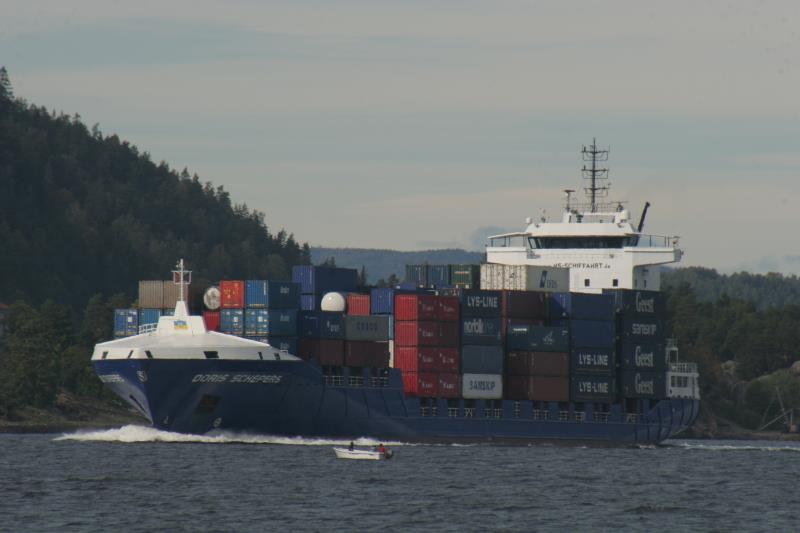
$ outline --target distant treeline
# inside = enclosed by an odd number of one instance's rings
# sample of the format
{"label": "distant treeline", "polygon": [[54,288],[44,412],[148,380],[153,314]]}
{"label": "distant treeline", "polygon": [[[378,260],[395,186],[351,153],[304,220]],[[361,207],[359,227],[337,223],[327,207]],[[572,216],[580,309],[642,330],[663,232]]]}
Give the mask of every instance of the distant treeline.
{"label": "distant treeline", "polygon": [[271,232],[264,221],[264,214],[233,203],[222,186],[215,187],[185,170],[178,172],[164,163],[153,163],[148,154],[114,135],[103,135],[96,125],[89,130],[78,117],[52,112],[14,97],[5,68],[0,70],[0,303],[24,300],[37,305],[49,299],[81,311],[94,293],[135,295],[138,279],[166,279],[179,256],[205,280],[228,278],[288,278],[292,265],[310,263],[310,250],[285,231]]}

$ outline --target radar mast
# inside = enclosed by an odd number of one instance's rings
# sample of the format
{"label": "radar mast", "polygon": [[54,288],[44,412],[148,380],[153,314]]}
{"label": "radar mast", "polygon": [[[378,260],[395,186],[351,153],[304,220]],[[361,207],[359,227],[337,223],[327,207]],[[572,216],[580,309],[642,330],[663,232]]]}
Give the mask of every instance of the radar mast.
{"label": "radar mast", "polygon": [[585,163],[582,170],[583,178],[589,183],[583,188],[590,201],[590,213],[596,213],[598,206],[597,199],[607,197],[609,189],[608,181],[608,168],[602,168],[598,167],[598,163],[608,161],[609,150],[599,150],[596,145],[596,138],[593,138],[592,144],[588,147],[584,146],[582,150],[583,161],[592,164],[589,168]]}

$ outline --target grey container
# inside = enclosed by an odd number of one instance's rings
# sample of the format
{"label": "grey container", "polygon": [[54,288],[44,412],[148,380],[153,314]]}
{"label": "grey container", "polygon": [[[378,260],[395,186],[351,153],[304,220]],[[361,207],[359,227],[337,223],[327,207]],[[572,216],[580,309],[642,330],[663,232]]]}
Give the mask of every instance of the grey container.
{"label": "grey container", "polygon": [[388,341],[390,334],[390,320],[388,315],[373,315],[371,316],[344,316],[344,334],[346,340],[359,341]]}
{"label": "grey container", "polygon": [[139,291],[138,306],[140,309],[151,308],[164,308],[164,282],[161,280],[141,280],[139,283]]}
{"label": "grey container", "polygon": [[461,347],[461,369],[462,373],[484,374],[503,374],[504,352],[502,346],[486,346],[466,345]]}

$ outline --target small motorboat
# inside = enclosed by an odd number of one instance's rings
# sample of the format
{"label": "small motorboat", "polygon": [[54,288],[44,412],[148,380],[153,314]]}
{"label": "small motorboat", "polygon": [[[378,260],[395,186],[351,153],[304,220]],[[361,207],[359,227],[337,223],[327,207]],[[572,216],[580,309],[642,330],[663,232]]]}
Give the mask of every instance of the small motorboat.
{"label": "small motorboat", "polygon": [[393,452],[387,449],[384,453],[382,453],[376,449],[371,449],[367,450],[361,449],[353,449],[337,447],[334,447],[335,455],[340,459],[372,460],[387,460],[392,458]]}

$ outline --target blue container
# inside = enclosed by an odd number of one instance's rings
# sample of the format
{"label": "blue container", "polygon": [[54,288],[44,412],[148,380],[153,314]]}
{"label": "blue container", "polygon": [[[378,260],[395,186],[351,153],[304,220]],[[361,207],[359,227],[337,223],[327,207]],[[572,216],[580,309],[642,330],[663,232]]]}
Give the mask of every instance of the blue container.
{"label": "blue container", "polygon": [[114,337],[126,337],[138,334],[138,314],[137,309],[114,309]]}
{"label": "blue container", "polygon": [[340,313],[312,311],[302,311],[299,316],[298,333],[300,338],[321,339],[344,339],[344,315]]}
{"label": "blue container", "polygon": [[624,316],[620,322],[620,334],[622,338],[660,344],[664,342],[665,334],[663,323],[660,319],[654,318],[635,316]]}
{"label": "blue container", "polygon": [[428,270],[428,279],[427,286],[434,288],[442,288],[450,285],[450,265],[429,265]]}
{"label": "blue container", "polygon": [[461,347],[461,373],[488,374],[503,374],[504,351],[502,346],[489,346],[465,345]]}
{"label": "blue container", "polygon": [[138,320],[139,326],[142,326],[150,324],[157,324],[162,313],[161,309],[139,309],[139,315]]}
{"label": "blue container", "polygon": [[596,374],[576,374],[572,376],[570,386],[570,399],[574,402],[582,402],[589,401],[609,403],[616,401],[616,382],[613,376],[600,375]]}
{"label": "blue container", "polygon": [[370,295],[371,314],[376,315],[381,315],[383,314],[394,315],[394,299],[397,294],[408,294],[416,292],[412,290],[406,290],[391,288],[372,288]]}
{"label": "blue container", "polygon": [[560,319],[549,319],[545,321],[545,325],[553,327],[568,328],[570,323],[570,320],[566,318],[562,318]]}
{"label": "blue container", "polygon": [[225,308],[220,311],[220,332],[232,335],[244,336],[244,310],[235,308]]}
{"label": "blue container", "polygon": [[666,371],[666,353],[663,344],[638,342],[634,340],[623,340],[620,344],[620,362],[623,370],[636,370],[662,373]]}
{"label": "blue container", "polygon": [[296,337],[298,333],[298,324],[297,320],[298,312],[296,309],[266,309],[267,332],[267,336],[272,337]]}
{"label": "blue container", "polygon": [[615,322],[610,320],[601,321],[599,320],[578,320],[574,319],[570,321],[571,344],[575,347],[593,347],[614,348],[616,340]]}
{"label": "blue container", "polygon": [[472,317],[461,318],[461,341],[462,345],[493,345],[502,346],[502,338],[501,329],[502,321],[498,318]]}
{"label": "blue container", "polygon": [[303,311],[318,311],[321,303],[322,295],[310,294],[304,294],[300,296],[300,309]]}
{"label": "blue container", "polygon": [[476,317],[499,318],[502,313],[502,294],[500,291],[488,290],[464,290],[460,292],[461,314],[464,317]]}
{"label": "blue container", "polygon": [[622,396],[626,398],[640,398],[661,399],[666,398],[666,374],[664,373],[633,371],[624,371],[622,374]]}
{"label": "blue container", "polygon": [[286,281],[247,280],[245,284],[245,307],[252,308],[289,309],[298,309],[300,306],[300,284]]}
{"label": "blue container", "polygon": [[570,318],[584,320],[614,320],[616,305],[614,296],[609,294],[594,294],[570,292],[558,292],[548,294],[548,316],[553,319],[562,318]]}
{"label": "blue container", "polygon": [[508,327],[507,334],[507,347],[509,351],[515,351],[569,352],[570,337],[568,328],[563,328],[543,326],[523,325],[514,325]]}
{"label": "blue container", "polygon": [[417,265],[405,265],[405,282],[411,284],[415,287],[428,287],[429,284],[428,279],[428,274],[429,268],[427,264],[421,264]]}
{"label": "blue container", "polygon": [[292,268],[292,281],[300,284],[300,289],[302,294],[318,294],[321,296],[325,293],[333,291],[342,292],[352,292],[356,290],[358,282],[358,271],[355,269],[332,267],[324,267],[308,265],[299,265]]}
{"label": "blue container", "polygon": [[574,373],[593,373],[611,374],[616,371],[616,360],[614,348],[590,348],[572,348],[570,354],[570,370]]}
{"label": "blue container", "polygon": [[416,291],[419,287],[416,282],[410,281],[404,281],[396,285],[398,289],[410,292],[412,292]]}
{"label": "blue container", "polygon": [[244,313],[244,335],[250,337],[265,336],[269,334],[268,321],[268,309],[253,309],[247,308]]}
{"label": "blue container", "polygon": [[652,317],[659,317],[663,316],[665,309],[664,298],[663,293],[656,291],[634,290],[621,290],[609,290],[604,291],[615,298],[615,305],[618,313],[625,315],[632,315]]}

